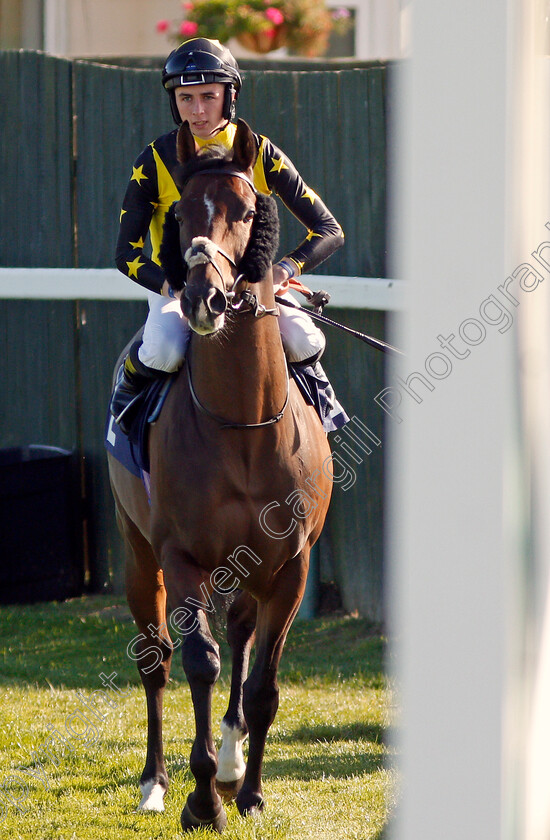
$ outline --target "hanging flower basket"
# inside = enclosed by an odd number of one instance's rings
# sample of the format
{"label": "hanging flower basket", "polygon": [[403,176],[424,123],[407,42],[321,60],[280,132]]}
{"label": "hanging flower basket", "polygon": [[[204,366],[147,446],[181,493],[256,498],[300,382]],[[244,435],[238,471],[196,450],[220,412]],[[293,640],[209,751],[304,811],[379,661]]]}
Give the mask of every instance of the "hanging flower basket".
{"label": "hanging flower basket", "polygon": [[323,0],[233,0],[188,0],[182,3],[184,16],[183,20],[172,22],[165,20],[157,22],[157,31],[166,33],[173,41],[197,36],[211,38],[226,43],[233,37],[249,50],[264,54],[285,46],[298,55],[313,56],[322,55],[326,50],[330,34],[333,30],[344,32],[350,26],[349,13],[345,8],[329,9]]}
{"label": "hanging flower basket", "polygon": [[249,51],[261,54],[265,54],[277,49],[286,45],[287,41],[286,36],[286,28],[282,26],[257,33],[247,32],[243,32],[236,37],[238,42]]}

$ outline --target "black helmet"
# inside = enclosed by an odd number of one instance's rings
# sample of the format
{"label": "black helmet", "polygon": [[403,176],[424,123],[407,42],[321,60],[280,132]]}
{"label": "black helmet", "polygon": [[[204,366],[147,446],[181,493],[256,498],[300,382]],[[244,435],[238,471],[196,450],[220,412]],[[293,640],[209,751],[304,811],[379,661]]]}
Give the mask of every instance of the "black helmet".
{"label": "black helmet", "polygon": [[168,56],[162,72],[162,83],[169,94],[172,114],[177,124],[182,122],[176,105],[174,88],[185,85],[219,83],[227,85],[224,100],[223,117],[228,120],[234,117],[233,91],[236,99],[242,86],[242,81],[237,62],[229,50],[218,41],[204,38],[193,38],[183,43]]}

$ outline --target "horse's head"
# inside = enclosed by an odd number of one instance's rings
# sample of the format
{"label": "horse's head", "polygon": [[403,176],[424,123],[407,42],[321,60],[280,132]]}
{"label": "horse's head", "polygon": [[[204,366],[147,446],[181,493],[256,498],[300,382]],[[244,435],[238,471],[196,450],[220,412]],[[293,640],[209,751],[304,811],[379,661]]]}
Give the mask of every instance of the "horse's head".
{"label": "horse's head", "polygon": [[[198,151],[187,122],[179,129],[177,141],[179,166],[174,176],[182,198],[173,206],[173,216],[167,214],[160,257],[168,280],[175,289],[183,289],[181,300],[182,309],[194,331],[203,335],[214,333],[223,327],[230,293],[241,274],[250,282],[261,280],[267,274],[278,243],[278,224],[274,200],[257,194],[253,184],[253,168],[257,155],[254,137],[249,127],[243,120],[239,120],[232,155],[219,147],[209,147]],[[266,236],[266,221],[269,232]]]}

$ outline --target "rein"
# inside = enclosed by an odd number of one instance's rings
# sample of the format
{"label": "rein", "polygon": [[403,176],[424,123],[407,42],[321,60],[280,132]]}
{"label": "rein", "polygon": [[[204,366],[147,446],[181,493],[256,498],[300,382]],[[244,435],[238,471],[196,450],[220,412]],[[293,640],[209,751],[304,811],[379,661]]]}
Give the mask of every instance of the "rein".
{"label": "rein", "polygon": [[240,423],[229,421],[212,412],[201,403],[195,391],[192,381],[190,365],[188,360],[186,366],[188,382],[191,396],[194,404],[201,413],[217,422],[224,429],[255,429],[272,425],[280,421],[283,416],[288,404],[290,391],[290,385],[288,367],[286,367],[286,394],[283,406],[279,412],[267,420],[256,423]]}
{"label": "rein", "polygon": [[[255,429],[273,425],[281,420],[287,407],[290,393],[290,385],[288,367],[285,363],[286,377],[286,396],[281,410],[266,421],[255,423],[238,423],[227,420],[212,412],[202,404],[197,395],[193,385],[189,361],[186,366],[189,389],[194,405],[201,413],[219,423],[223,429]],[[257,296],[248,289],[239,294],[239,299],[235,304],[234,297],[238,294],[235,290],[238,283],[244,279],[244,275],[240,275],[236,280],[231,291],[227,293],[230,300],[230,307],[237,314],[245,314],[252,313],[255,319],[271,315],[279,316],[279,308],[269,309],[258,302]],[[243,304],[247,304],[249,309],[242,309]]]}

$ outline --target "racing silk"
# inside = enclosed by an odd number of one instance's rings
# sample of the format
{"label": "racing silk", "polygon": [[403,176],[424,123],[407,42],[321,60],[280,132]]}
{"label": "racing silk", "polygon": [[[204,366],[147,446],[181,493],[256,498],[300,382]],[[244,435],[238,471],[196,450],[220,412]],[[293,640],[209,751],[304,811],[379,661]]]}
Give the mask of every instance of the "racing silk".
{"label": "racing silk", "polygon": [[[166,212],[181,197],[171,174],[178,164],[176,149],[177,129],[160,137],[143,150],[135,162],[122,206],[116,253],[116,265],[120,271],[147,289],[159,293],[165,280],[158,258]],[[306,238],[284,259],[291,260],[296,267],[296,273],[309,272],[325,260],[344,243],[344,236],[341,227],[316,193],[307,186],[288,157],[266,137],[255,134],[258,155],[253,174],[254,185],[259,192],[267,195],[275,192],[291,212],[307,229]],[[236,124],[230,123],[212,139],[195,138],[199,146],[215,143],[231,150],[236,132]],[[144,253],[145,241],[149,231],[152,249],[150,258]]]}

